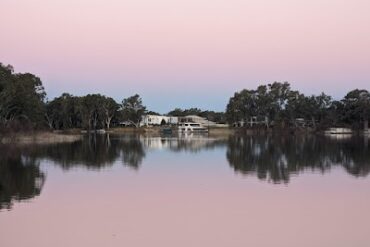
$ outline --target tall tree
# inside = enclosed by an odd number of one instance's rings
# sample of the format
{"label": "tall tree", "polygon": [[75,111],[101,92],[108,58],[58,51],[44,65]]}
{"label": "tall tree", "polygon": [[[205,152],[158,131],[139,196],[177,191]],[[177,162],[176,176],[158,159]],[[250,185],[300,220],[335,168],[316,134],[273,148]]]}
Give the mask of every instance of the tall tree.
{"label": "tall tree", "polygon": [[129,122],[133,124],[136,127],[140,127],[140,121],[142,120],[142,116],[144,115],[146,111],[146,107],[143,105],[141,97],[137,94],[133,95],[133,96],[126,98],[122,101],[122,115],[124,120]]}
{"label": "tall tree", "polygon": [[47,102],[46,106],[46,110],[45,117],[48,124],[50,128],[61,129],[73,128],[77,128],[81,127],[81,119],[79,102],[79,98],[71,95],[67,93],[63,93],[61,96],[56,98],[51,101]]}
{"label": "tall tree", "polygon": [[362,122],[364,127],[364,131],[368,129],[369,120],[370,116],[370,94],[367,90],[361,89],[363,90],[356,89],[351,91],[346,95],[342,101],[344,105],[344,114],[345,112],[344,118],[347,122],[359,124]]}
{"label": "tall tree", "polygon": [[22,73],[17,74],[13,73],[13,68],[10,66],[5,66],[0,63],[0,118],[1,122],[6,124],[15,120],[30,124],[34,127],[42,125],[44,117],[44,101],[46,94],[40,78],[30,73],[20,74]]}
{"label": "tall tree", "polygon": [[80,98],[79,107],[79,112],[80,110],[83,126],[89,130],[97,130],[98,127],[100,122],[102,122],[103,116],[101,112],[102,112],[102,105],[104,104],[105,98],[105,97],[99,94],[89,94],[85,96]]}
{"label": "tall tree", "polygon": [[113,118],[117,115],[117,111],[119,110],[119,106],[113,98],[108,97],[104,97],[102,101],[102,103],[101,107],[103,119],[105,127],[109,130],[110,128],[111,122]]}

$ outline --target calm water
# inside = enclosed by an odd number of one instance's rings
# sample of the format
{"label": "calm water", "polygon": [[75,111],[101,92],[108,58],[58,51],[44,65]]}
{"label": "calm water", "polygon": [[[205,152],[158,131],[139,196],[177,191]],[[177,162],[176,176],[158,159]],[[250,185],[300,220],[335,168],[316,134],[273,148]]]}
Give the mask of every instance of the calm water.
{"label": "calm water", "polygon": [[162,247],[171,246],[285,246],[343,246],[370,247],[370,150],[368,138],[331,139],[323,137],[231,137],[227,139],[217,139],[199,136],[150,138],[137,136],[99,136],[84,139],[72,144],[36,145],[19,147],[6,145],[0,146],[0,246],[6,247],[31,246],[158,246]]}

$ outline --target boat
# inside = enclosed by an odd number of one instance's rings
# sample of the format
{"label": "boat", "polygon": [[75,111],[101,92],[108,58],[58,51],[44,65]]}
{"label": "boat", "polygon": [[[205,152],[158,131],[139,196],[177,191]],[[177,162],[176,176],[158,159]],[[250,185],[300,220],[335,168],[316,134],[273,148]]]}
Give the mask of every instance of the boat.
{"label": "boat", "polygon": [[208,128],[204,127],[201,123],[185,122],[178,124],[178,132],[208,132]]}

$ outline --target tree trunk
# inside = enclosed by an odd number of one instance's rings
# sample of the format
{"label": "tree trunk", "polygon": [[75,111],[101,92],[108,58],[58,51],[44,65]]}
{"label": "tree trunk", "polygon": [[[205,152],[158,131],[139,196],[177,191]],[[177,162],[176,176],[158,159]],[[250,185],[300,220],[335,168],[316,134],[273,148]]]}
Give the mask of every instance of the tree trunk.
{"label": "tree trunk", "polygon": [[107,117],[106,122],[106,127],[108,131],[110,129],[110,125],[112,118],[113,117]]}
{"label": "tree trunk", "polygon": [[369,129],[369,120],[367,119],[365,120],[364,121],[364,130],[366,133]]}
{"label": "tree trunk", "polygon": [[364,145],[366,151],[368,149],[369,137],[366,135],[364,135]]}
{"label": "tree trunk", "polygon": [[95,113],[94,112],[93,121],[93,126],[95,132],[97,130],[98,118],[97,114]]}
{"label": "tree trunk", "polygon": [[53,122],[51,118],[46,114],[45,113],[45,117],[47,121],[47,123],[50,129],[53,129]]}
{"label": "tree trunk", "polygon": [[112,147],[111,146],[110,136],[108,132],[106,135],[106,143],[108,148]]}
{"label": "tree trunk", "polygon": [[312,115],[311,119],[312,119],[313,128],[316,129],[316,122],[314,117]]}

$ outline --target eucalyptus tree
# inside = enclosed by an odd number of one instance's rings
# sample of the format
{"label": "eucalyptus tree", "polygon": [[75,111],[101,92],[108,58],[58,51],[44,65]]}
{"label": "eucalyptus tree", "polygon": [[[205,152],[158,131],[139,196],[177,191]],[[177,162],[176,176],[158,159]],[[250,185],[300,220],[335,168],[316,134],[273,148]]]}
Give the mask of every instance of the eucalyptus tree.
{"label": "eucalyptus tree", "polygon": [[202,117],[207,119],[207,120],[219,123],[225,123],[226,121],[224,112],[217,112],[208,110],[204,110],[204,111],[198,108],[191,108],[182,110],[181,108],[175,108],[175,109],[167,113],[169,114],[166,115],[181,117],[189,115],[194,115]]}
{"label": "eucalyptus tree", "polygon": [[104,124],[107,129],[110,129],[111,124],[112,120],[116,115],[117,117],[117,113],[120,107],[118,103],[112,98],[108,97],[104,97],[101,99],[102,103],[101,108],[102,116]]}
{"label": "eucalyptus tree", "polygon": [[81,118],[79,110],[79,101],[78,97],[71,95],[67,93],[63,93],[61,96],[54,99],[46,103],[46,110],[45,117],[49,127],[56,129],[61,129],[76,128],[81,127]]}
{"label": "eucalyptus tree", "polygon": [[46,94],[40,78],[30,73],[14,73],[13,67],[0,64],[0,117],[2,122],[6,124],[15,120],[28,123],[35,127],[36,126],[41,126],[43,122],[44,112],[44,101]]}
{"label": "eucalyptus tree", "polygon": [[347,122],[352,123],[354,123],[358,125],[362,122],[364,127],[364,131],[368,129],[369,120],[370,116],[370,94],[367,90],[361,89],[363,90],[356,89],[351,91],[346,95],[342,101],[344,106],[344,118]]}
{"label": "eucalyptus tree", "polygon": [[282,83],[278,82],[275,82],[271,84],[268,84],[268,90],[269,88],[268,94],[269,98],[271,101],[271,109],[270,113],[271,117],[276,123],[281,123],[282,121],[283,123],[286,118],[285,113],[285,109],[288,102],[288,97],[291,91],[290,86],[291,85],[287,82]]}
{"label": "eucalyptus tree", "polygon": [[175,108],[175,109],[167,113],[167,115],[172,116],[180,117],[185,115],[184,114],[184,113],[182,109],[180,108]]}
{"label": "eucalyptus tree", "polygon": [[141,97],[137,94],[134,95],[124,99],[122,102],[121,108],[122,116],[124,121],[127,121],[134,125],[136,128],[140,127],[140,123],[144,114],[146,113],[146,107],[143,105]]}
{"label": "eucalyptus tree", "polygon": [[253,90],[243,90],[239,92],[236,92],[232,98],[230,98],[229,102],[226,108],[226,118],[229,123],[232,124],[239,122],[243,122],[247,121],[250,117],[255,115],[256,108],[256,104]]}
{"label": "eucalyptus tree", "polygon": [[105,97],[99,94],[89,94],[85,96],[84,96],[79,99],[79,111],[81,115],[82,122],[82,126],[87,129],[90,130],[95,130],[99,127],[99,123],[104,122],[104,120],[102,112],[102,105],[104,104],[105,98]]}
{"label": "eucalyptus tree", "polygon": [[5,124],[8,119],[8,116],[11,109],[10,108],[10,102],[11,98],[9,96],[8,92],[6,92],[6,89],[9,83],[11,83],[13,79],[13,74],[12,76],[13,71],[13,67],[9,65],[4,65],[0,63],[0,123],[1,123]]}
{"label": "eucalyptus tree", "polygon": [[317,123],[321,123],[326,119],[328,115],[328,111],[331,107],[332,101],[331,97],[323,93],[321,93],[321,94],[317,96],[313,95],[306,98],[304,106],[306,118],[311,119],[313,127],[315,128],[317,127]]}
{"label": "eucalyptus tree", "polygon": [[240,121],[247,121],[251,117],[263,117],[267,119],[266,123],[268,127],[270,121],[280,121],[284,117],[283,112],[284,111],[288,101],[288,96],[290,92],[290,87],[289,83],[284,83],[274,82],[273,84],[263,85],[259,86],[256,90],[250,90],[244,89],[239,92],[236,92],[229,102],[226,108],[226,113],[227,119],[229,123],[234,123]]}
{"label": "eucalyptus tree", "polygon": [[285,126],[285,122],[293,122],[297,127],[296,119],[299,118],[311,119],[313,125],[315,128],[317,122],[321,123],[328,118],[329,114],[328,112],[332,103],[331,97],[323,93],[317,96],[310,96],[308,97],[298,91],[292,90],[289,83],[273,82],[275,83],[260,86],[255,90],[249,90],[245,89],[236,93],[231,97],[227,106],[226,113],[227,119],[229,123],[234,123],[240,121],[244,121],[253,116],[254,117],[265,118],[267,127],[268,127],[272,121],[277,125]]}
{"label": "eucalyptus tree", "polygon": [[218,112],[206,110],[207,111],[201,111],[203,112],[199,113],[199,116],[205,118],[210,121],[217,123],[226,123],[226,119],[225,114],[224,112]]}
{"label": "eucalyptus tree", "polygon": [[167,113],[169,114],[166,115],[175,116],[181,117],[189,115],[194,115],[201,116],[203,112],[202,111],[202,110],[198,108],[194,108],[184,109],[184,110],[180,108],[175,108],[175,109]]}
{"label": "eucalyptus tree", "polygon": [[291,91],[288,96],[288,100],[286,105],[285,112],[286,115],[295,126],[296,128],[297,126],[297,118],[305,118],[306,116],[306,105],[304,105],[308,102],[306,101],[306,97],[298,91]]}

